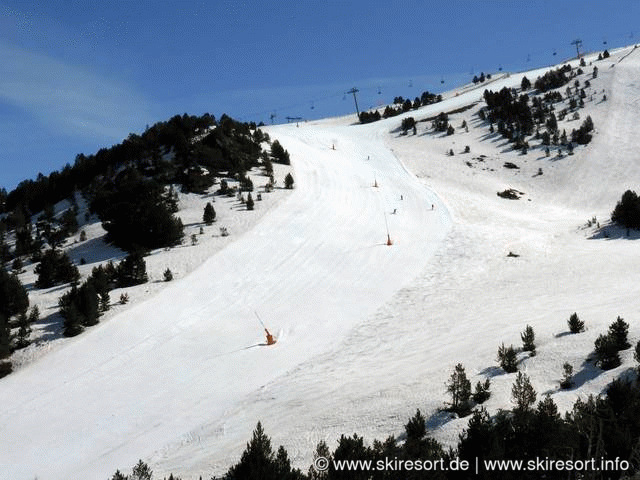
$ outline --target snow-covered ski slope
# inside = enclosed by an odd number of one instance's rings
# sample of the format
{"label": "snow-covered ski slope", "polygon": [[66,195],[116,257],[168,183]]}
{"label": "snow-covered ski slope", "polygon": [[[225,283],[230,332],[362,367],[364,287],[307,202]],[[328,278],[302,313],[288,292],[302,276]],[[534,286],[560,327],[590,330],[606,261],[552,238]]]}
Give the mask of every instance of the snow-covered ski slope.
{"label": "snow-covered ski slope", "polygon": [[[321,129],[290,126],[273,130],[295,159],[296,190],[286,201],[251,230],[184,279],[177,281],[158,295],[78,337],[60,349],[3,380],[0,390],[0,429],[6,442],[2,453],[0,475],[9,478],[99,478],[152,453],[211,422],[234,421],[228,414],[242,399],[290,372],[302,363],[338,347],[347,334],[422,270],[451,225],[447,212],[427,189],[395,159],[380,137],[360,140],[357,131],[348,127]],[[264,347],[264,333],[253,311],[257,311],[278,340],[276,346]],[[386,246],[385,214],[394,243],[393,247]],[[245,424],[240,423],[238,440],[245,438]]]}
{"label": "snow-covered ski slope", "polygon": [[[473,382],[492,375],[490,410],[508,406],[513,377],[495,368],[495,353],[500,343],[519,345],[523,327],[530,323],[537,333],[538,356],[522,359],[521,368],[529,374],[539,395],[548,392],[565,409],[580,395],[600,391],[607,382],[633,364],[628,350],[621,368],[602,374],[585,361],[597,336],[620,314],[631,324],[630,340],[638,341],[640,309],[637,243],[611,230],[609,239],[588,239],[598,232],[581,228],[594,214],[603,223],[625,189],[640,188],[640,167],[637,162],[640,53],[624,49],[597,63],[600,73],[591,90],[606,90],[606,103],[599,92],[580,114],[592,116],[597,131],[591,144],[562,159],[548,158],[534,148],[525,156],[514,153],[474,117],[476,107],[451,117],[457,133],[449,137],[424,132],[425,123],[420,123],[418,136],[398,136],[401,116],[367,125],[353,125],[353,117],[269,127],[269,134],[291,152],[297,189],[253,228],[206,261],[200,268],[152,297],[66,343],[62,347],[0,381],[0,478],[14,479],[103,478],[144,458],[158,476],[174,472],[186,479],[225,471],[240,455],[258,419],[276,444],[284,444],[298,466],[307,467],[317,440],[325,439],[332,447],[339,434],[357,432],[369,438],[397,434],[417,407],[427,414],[430,429],[440,440],[454,442],[466,419],[449,420],[436,411],[446,399],[444,383],[457,362],[463,362]],[[409,113],[418,120],[479,101],[483,89],[519,85],[522,75],[512,75],[475,89],[465,87],[447,95],[444,102]],[[574,365],[578,388],[560,393],[557,386],[565,360]],[[567,337],[566,318],[575,310],[587,322],[588,332]],[[256,311],[279,340],[275,346],[266,347]],[[526,193],[518,202],[501,199],[495,193],[510,186]],[[505,160],[519,164],[520,170],[503,169]],[[548,69],[525,73],[532,81]],[[470,126],[468,134],[458,127],[464,118]],[[393,245],[387,246],[385,215]],[[579,127],[582,119],[565,125]],[[507,258],[509,250],[521,257]],[[460,153],[469,144],[471,154]]]}

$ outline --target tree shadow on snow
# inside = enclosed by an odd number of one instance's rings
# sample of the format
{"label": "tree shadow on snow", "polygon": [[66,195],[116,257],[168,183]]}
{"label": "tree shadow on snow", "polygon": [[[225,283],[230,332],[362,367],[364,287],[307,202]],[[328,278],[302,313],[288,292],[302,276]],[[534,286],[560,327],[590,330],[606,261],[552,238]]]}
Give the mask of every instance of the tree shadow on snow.
{"label": "tree shadow on snow", "polygon": [[58,339],[63,337],[63,325],[64,319],[57,311],[37,320],[33,325],[38,327],[42,334],[38,339],[38,341],[46,342]]}
{"label": "tree shadow on snow", "polygon": [[484,376],[489,378],[501,375],[506,373],[501,367],[495,366],[489,366],[491,367],[487,367],[480,372],[480,374]]}
{"label": "tree shadow on snow", "polygon": [[265,342],[261,342],[263,343],[257,343],[253,345],[248,346],[243,348],[242,350],[246,350],[258,347],[270,346]]}
{"label": "tree shadow on snow", "polygon": [[71,246],[66,252],[75,264],[79,265],[82,259],[89,264],[97,263],[109,260],[119,260],[127,256],[124,252],[118,248],[105,242],[104,235]]}
{"label": "tree shadow on snow", "polygon": [[582,386],[587,382],[594,379],[603,373],[605,371],[599,368],[598,368],[592,360],[588,358],[589,359],[584,360],[579,371],[573,375],[573,384],[570,390],[576,389]]}
{"label": "tree shadow on snow", "polygon": [[[564,390],[569,391],[578,389],[583,386],[587,382],[596,378],[600,375],[605,372],[605,371],[596,366],[592,358],[590,357],[584,360],[579,371],[573,375],[571,387]],[[553,393],[558,390],[551,390],[542,394]]]}
{"label": "tree shadow on snow", "polygon": [[568,331],[563,331],[565,332],[561,332],[555,335],[555,338],[561,338],[565,336],[572,335],[572,332]]}
{"label": "tree shadow on snow", "polygon": [[433,431],[441,427],[450,421],[458,418],[458,416],[449,411],[443,410],[438,410],[426,419],[425,424],[428,432]]}
{"label": "tree shadow on snow", "polygon": [[480,140],[483,141],[491,140],[494,143],[498,141],[503,138],[501,134],[498,132],[492,132],[494,133],[489,132],[479,137]]}
{"label": "tree shadow on snow", "polygon": [[596,230],[588,239],[593,240],[598,240],[602,239],[607,240],[617,239],[636,240],[640,239],[640,231],[634,229],[630,229],[614,224],[607,224]]}

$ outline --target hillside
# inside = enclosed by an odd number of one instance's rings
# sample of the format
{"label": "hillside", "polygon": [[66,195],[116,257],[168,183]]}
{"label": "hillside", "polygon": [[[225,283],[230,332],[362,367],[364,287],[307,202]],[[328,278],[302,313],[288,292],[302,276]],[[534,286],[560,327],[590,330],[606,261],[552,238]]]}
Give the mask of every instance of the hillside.
{"label": "hillside", "polygon": [[[157,251],[150,258],[156,279],[166,264],[186,273],[164,287],[148,286],[133,303],[78,337],[62,341],[0,382],[0,426],[9,443],[0,456],[8,478],[101,478],[144,458],[158,475],[178,473],[184,477],[221,473],[237,461],[256,422],[260,419],[276,445],[284,444],[297,466],[305,468],[319,439],[333,446],[340,434],[356,431],[368,438],[397,435],[417,407],[426,412],[428,429],[438,440],[452,445],[467,419],[451,419],[438,411],[446,398],[445,383],[456,363],[463,363],[473,382],[490,376],[493,394],[487,405],[490,412],[509,407],[514,374],[504,374],[495,361],[499,343],[520,345],[520,333],[528,323],[536,329],[538,356],[521,355],[520,369],[528,373],[540,397],[548,391],[561,409],[568,409],[578,397],[600,392],[607,383],[633,365],[631,350],[623,352],[623,365],[604,373],[586,361],[595,339],[619,314],[630,323],[630,339],[634,345],[640,337],[635,237],[606,224],[611,211],[625,189],[640,188],[640,168],[635,160],[640,97],[634,84],[640,69],[640,53],[628,47],[597,63],[600,74],[591,82],[595,97],[580,110],[581,120],[560,122],[560,128],[576,128],[588,114],[596,125],[593,140],[567,157],[546,156],[541,148],[530,148],[526,155],[514,150],[477,117],[484,88],[520,87],[523,74],[532,80],[549,69],[495,77],[491,83],[461,88],[443,95],[443,102],[368,125],[356,125],[354,116],[264,128],[290,152],[297,184],[292,194],[271,203],[237,235],[197,254]],[[470,109],[448,116],[456,131],[452,136],[431,132],[422,120],[471,105]],[[574,364],[577,388],[558,391],[564,361]],[[566,319],[576,310],[587,323],[586,333],[567,336]],[[279,340],[275,346],[266,348],[255,310]],[[399,135],[400,120],[411,115],[418,121],[417,135]],[[524,193],[519,200],[505,200],[495,194],[510,187]],[[117,252],[93,248],[84,253],[105,261]],[[584,224],[595,215],[603,229]],[[229,207],[229,222],[241,221]],[[386,220],[393,245],[388,247]],[[43,297],[43,309],[54,301]],[[503,168],[506,161],[520,168]],[[464,119],[470,131],[459,127]]]}

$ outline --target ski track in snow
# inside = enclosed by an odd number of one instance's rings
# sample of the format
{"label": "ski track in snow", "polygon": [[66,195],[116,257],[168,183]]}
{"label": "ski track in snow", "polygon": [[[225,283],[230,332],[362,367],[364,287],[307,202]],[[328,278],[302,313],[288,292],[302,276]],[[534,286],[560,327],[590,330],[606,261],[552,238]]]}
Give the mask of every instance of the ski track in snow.
{"label": "ski track in snow", "polygon": [[[361,126],[346,118],[267,128],[291,154],[297,188],[250,230],[204,262],[200,268],[152,296],[0,381],[0,430],[8,441],[0,453],[0,478],[106,478],[118,468],[125,472],[142,457],[159,477],[172,472],[186,479],[223,472],[237,460],[259,419],[275,445],[285,445],[296,466],[307,469],[316,443],[323,439],[333,448],[340,434],[360,433],[369,439],[402,434],[402,426],[418,407],[427,415],[429,430],[441,441],[453,445],[467,419],[450,419],[438,412],[446,397],[445,383],[456,363],[464,363],[472,382],[491,375],[493,396],[486,404],[490,411],[509,406],[513,377],[496,368],[495,356],[499,343],[520,345],[520,333],[528,323],[536,329],[537,357],[521,356],[521,368],[531,377],[539,397],[549,392],[562,410],[568,408],[579,395],[596,392],[631,365],[631,351],[623,352],[623,366],[603,374],[584,362],[596,338],[620,314],[631,324],[630,337],[634,344],[639,335],[637,245],[623,238],[590,240],[580,226],[594,214],[603,221],[625,189],[640,186],[640,164],[631,162],[640,143],[637,81],[640,59],[637,52],[610,68],[628,49],[597,65],[601,72],[592,89],[606,89],[608,101],[586,104],[597,130],[592,143],[571,157],[553,161],[534,149],[526,156],[504,151],[486,138],[471,110],[452,116],[456,129],[464,118],[471,128],[446,138],[429,133],[405,137],[392,133],[403,117]],[[482,89],[460,89],[441,103],[409,113],[418,120],[477,101]],[[557,391],[563,362],[570,361],[581,383],[575,390]],[[587,322],[588,332],[566,336],[566,318],[575,310]],[[280,341],[267,348],[254,309]],[[501,200],[495,193],[510,186],[526,193],[520,201]],[[491,89],[520,85],[522,73],[494,80]],[[488,158],[472,168],[463,164],[483,152]],[[518,172],[501,168],[505,160],[520,164]],[[394,245],[386,247],[385,214]],[[549,69],[525,73],[532,80]],[[468,143],[472,154],[459,154]],[[506,258],[510,250],[522,256]],[[532,178],[540,167],[545,175]],[[455,157],[443,155],[451,147]]]}

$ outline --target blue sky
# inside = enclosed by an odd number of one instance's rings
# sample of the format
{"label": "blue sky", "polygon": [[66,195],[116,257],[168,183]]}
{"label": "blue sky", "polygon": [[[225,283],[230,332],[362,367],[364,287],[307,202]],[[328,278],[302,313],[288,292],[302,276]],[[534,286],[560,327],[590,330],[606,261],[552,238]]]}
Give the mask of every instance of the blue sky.
{"label": "blue sky", "polygon": [[237,119],[269,122],[271,112],[282,123],[287,115],[315,118],[353,111],[353,99],[343,92],[358,86],[360,107],[365,108],[388,102],[398,95],[412,98],[426,90],[436,92],[461,84],[482,71],[519,70],[550,64],[576,54],[571,40],[581,38],[585,51],[608,48],[639,42],[640,1],[500,1],[494,0],[398,1],[233,1],[125,0],[85,1],[0,1],[0,186],[10,189],[22,180],[57,169],[73,161],[77,153],[89,154],[119,142],[131,132],[141,133],[146,126],[178,114],[226,113]]}

